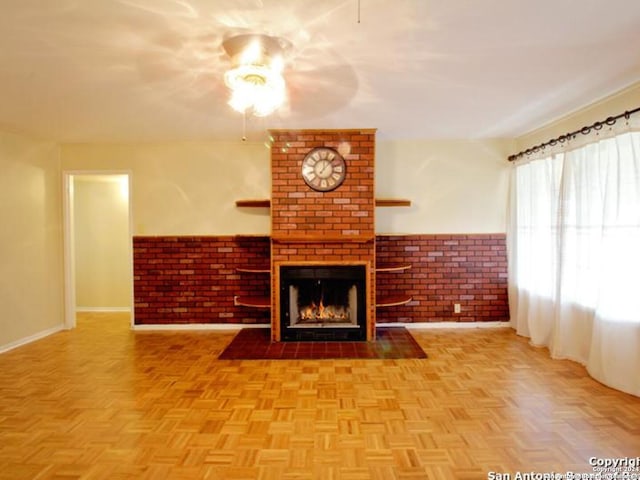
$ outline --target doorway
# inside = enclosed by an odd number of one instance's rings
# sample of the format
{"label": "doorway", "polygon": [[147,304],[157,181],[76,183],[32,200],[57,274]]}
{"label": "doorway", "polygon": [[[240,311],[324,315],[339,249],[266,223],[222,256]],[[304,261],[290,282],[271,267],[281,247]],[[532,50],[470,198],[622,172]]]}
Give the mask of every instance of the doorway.
{"label": "doorway", "polygon": [[65,292],[65,325],[68,329],[76,327],[76,317],[79,312],[129,312],[133,323],[133,287],[130,189],[130,172],[107,172],[85,171],[79,172],[64,172],[64,202]]}

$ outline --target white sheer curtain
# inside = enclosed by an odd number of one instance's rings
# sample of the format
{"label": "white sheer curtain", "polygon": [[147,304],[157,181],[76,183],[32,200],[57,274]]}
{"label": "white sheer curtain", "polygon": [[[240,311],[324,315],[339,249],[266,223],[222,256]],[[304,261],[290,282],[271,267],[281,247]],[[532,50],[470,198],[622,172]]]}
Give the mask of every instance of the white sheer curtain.
{"label": "white sheer curtain", "polygon": [[585,365],[592,376],[603,383],[617,389],[640,396],[640,132],[627,130],[583,138],[583,144],[515,165],[512,173],[509,236],[510,298],[512,324],[519,334],[530,337],[532,344],[548,347],[553,357],[572,359]]}

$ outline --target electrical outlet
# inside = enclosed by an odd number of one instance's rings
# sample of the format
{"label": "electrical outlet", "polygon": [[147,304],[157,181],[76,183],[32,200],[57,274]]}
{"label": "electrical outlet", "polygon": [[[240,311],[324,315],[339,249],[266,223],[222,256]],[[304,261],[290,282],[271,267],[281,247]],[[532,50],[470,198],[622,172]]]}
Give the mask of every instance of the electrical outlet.
{"label": "electrical outlet", "polygon": [[454,306],[454,313],[458,314],[461,313],[461,305],[459,303],[455,303]]}

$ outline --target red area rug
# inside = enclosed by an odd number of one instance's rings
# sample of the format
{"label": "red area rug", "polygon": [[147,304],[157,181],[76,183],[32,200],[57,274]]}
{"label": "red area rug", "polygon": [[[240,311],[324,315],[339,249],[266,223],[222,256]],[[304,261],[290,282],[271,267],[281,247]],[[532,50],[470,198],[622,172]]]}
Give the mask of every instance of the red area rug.
{"label": "red area rug", "polygon": [[327,342],[320,341],[308,342],[271,342],[271,333],[269,328],[260,328],[242,329],[231,342],[218,358],[227,360],[236,359],[335,359],[343,358],[360,359],[414,359],[427,358],[426,354],[405,327],[378,327],[376,331],[376,340],[372,342],[343,342],[339,341]]}

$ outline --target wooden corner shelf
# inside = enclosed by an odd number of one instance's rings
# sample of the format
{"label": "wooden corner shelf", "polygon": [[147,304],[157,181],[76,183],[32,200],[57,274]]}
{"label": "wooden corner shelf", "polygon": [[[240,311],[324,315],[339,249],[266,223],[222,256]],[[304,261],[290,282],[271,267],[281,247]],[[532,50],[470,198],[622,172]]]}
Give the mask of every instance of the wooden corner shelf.
{"label": "wooden corner shelf", "polygon": [[266,296],[265,297],[253,296],[254,297],[246,296],[233,296],[234,306],[242,306],[254,308],[270,308],[271,306],[270,298]]}
{"label": "wooden corner shelf", "polygon": [[379,207],[407,207],[411,206],[411,201],[407,199],[381,198],[377,198],[375,201],[375,205]]}
{"label": "wooden corner shelf", "polygon": [[380,264],[375,267],[375,272],[398,272],[407,270],[411,268],[411,264]]}
{"label": "wooden corner shelf", "polygon": [[376,307],[389,307],[403,305],[408,303],[412,301],[412,297],[404,295],[398,295],[394,296],[388,296],[384,297],[380,296],[376,298]]}
{"label": "wooden corner shelf", "polygon": [[246,199],[242,200],[236,200],[235,204],[237,207],[260,208],[269,208],[271,204],[270,199]]}
{"label": "wooden corner shelf", "polygon": [[252,266],[250,267],[238,267],[237,266],[236,271],[244,273],[270,273],[271,269],[267,266],[258,266],[254,267]]}

